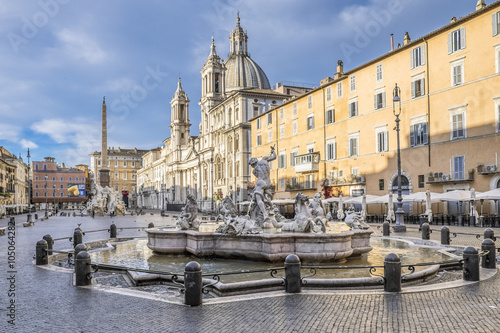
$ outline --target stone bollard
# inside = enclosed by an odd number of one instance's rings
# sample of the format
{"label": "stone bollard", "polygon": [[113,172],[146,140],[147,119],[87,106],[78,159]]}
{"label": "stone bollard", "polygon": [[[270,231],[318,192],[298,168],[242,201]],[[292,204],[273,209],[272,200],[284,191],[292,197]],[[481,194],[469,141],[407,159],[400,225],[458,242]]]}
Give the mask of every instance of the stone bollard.
{"label": "stone bollard", "polygon": [[463,262],[463,279],[466,281],[479,281],[479,258],[478,251],[473,247],[466,247],[463,253],[464,264]]}
{"label": "stone bollard", "polygon": [[441,229],[441,244],[444,245],[449,245],[450,243],[450,231],[448,227],[447,226],[443,226]]}
{"label": "stone bollard", "polygon": [[73,246],[74,248],[79,244],[83,242],[83,234],[82,230],[78,227],[74,230],[73,242]]}
{"label": "stone bollard", "polygon": [[202,272],[200,264],[195,261],[193,261],[186,264],[185,269],[184,275],[185,297],[185,305],[197,306],[202,304],[202,290],[203,286],[202,277]]}
{"label": "stone bollard", "polygon": [[483,256],[482,259],[482,267],[485,268],[490,268],[495,269],[496,267],[496,249],[495,242],[491,239],[488,238],[483,240],[481,249],[483,250],[481,251],[489,251],[489,253]]}
{"label": "stone bollard", "polygon": [[15,225],[15,217],[10,217],[10,223],[8,224],[12,225]]}
{"label": "stone bollard", "polygon": [[48,246],[48,254],[51,255],[52,253],[52,251],[49,251],[53,249],[53,246],[54,242],[52,236],[49,234],[47,234],[43,236],[43,239],[47,242]]}
{"label": "stone bollard", "polygon": [[401,263],[400,259],[397,254],[391,253],[385,257],[384,266],[384,291],[389,292],[401,292]]}
{"label": "stone bollard", "polygon": [[163,217],[165,214],[164,210],[161,211],[161,216]]}
{"label": "stone bollard", "polygon": [[47,241],[43,240],[41,240],[36,243],[36,265],[47,265],[48,263],[48,256],[46,251],[48,247]]}
{"label": "stone bollard", "polygon": [[300,265],[301,267],[300,259],[297,255],[291,254],[286,257],[285,262],[285,291],[288,293],[301,293],[301,282]]}
{"label": "stone bollard", "polygon": [[386,220],[383,224],[383,236],[390,236],[390,223],[387,221]]}
{"label": "stone bollard", "polygon": [[488,228],[486,230],[485,228],[484,235],[484,239],[489,239],[487,238],[494,240],[492,241],[496,241],[496,237],[494,235],[494,231],[492,229]]}
{"label": "stone bollard", "polygon": [[32,220],[32,216],[29,212],[27,215],[27,221],[28,223],[33,222]]}
{"label": "stone bollard", "polygon": [[35,220],[38,220],[38,214],[36,212],[35,216]]}
{"label": "stone bollard", "polygon": [[430,228],[428,223],[423,223],[421,228],[422,230],[422,239],[425,240],[429,240],[430,238]]}
{"label": "stone bollard", "polygon": [[148,228],[154,228],[154,223],[150,222],[148,225]]}
{"label": "stone bollard", "polygon": [[83,243],[76,245],[74,249],[74,258],[76,258],[78,254],[79,253],[83,251],[87,251],[87,246]]}
{"label": "stone bollard", "polygon": [[74,262],[75,282],[75,286],[86,286],[91,284],[91,262],[90,255],[85,251],[80,251],[75,258]]}
{"label": "stone bollard", "polygon": [[116,238],[117,236],[117,229],[115,224],[113,222],[110,226],[109,232],[110,234],[110,238]]}

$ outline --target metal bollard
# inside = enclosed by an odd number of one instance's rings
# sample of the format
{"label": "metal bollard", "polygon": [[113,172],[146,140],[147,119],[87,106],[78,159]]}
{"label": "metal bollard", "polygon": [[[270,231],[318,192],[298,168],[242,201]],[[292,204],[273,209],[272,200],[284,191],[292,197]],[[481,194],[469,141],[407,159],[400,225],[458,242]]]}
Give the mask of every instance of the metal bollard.
{"label": "metal bollard", "polygon": [[489,253],[483,256],[482,259],[482,267],[485,268],[490,268],[495,269],[496,267],[496,249],[495,242],[491,239],[488,238],[483,240],[482,245],[481,247],[482,251],[489,251]]}
{"label": "metal bollard", "polygon": [[494,240],[492,241],[496,241],[496,237],[494,235],[494,231],[492,229],[488,228],[486,230],[485,228],[484,235],[484,239],[488,239],[487,238]]}
{"label": "metal bollard", "polygon": [[421,229],[422,227],[422,239],[425,240],[429,240],[430,238],[430,228],[428,223],[423,223]]}
{"label": "metal bollard", "polygon": [[43,236],[43,239],[47,242],[48,246],[48,253],[49,255],[52,254],[52,251],[49,251],[53,249],[53,246],[54,242],[52,236],[49,234],[47,234]]}
{"label": "metal bollard", "polygon": [[38,220],[38,214],[36,212],[35,216],[35,220]]}
{"label": "metal bollard", "polygon": [[390,236],[390,223],[387,221],[386,220],[383,224],[383,236]]}
{"label": "metal bollard", "polygon": [[300,259],[297,255],[291,254],[286,257],[284,267],[285,265],[285,291],[288,293],[301,293],[301,279],[300,268],[301,264]]}
{"label": "metal bollard", "polygon": [[29,212],[27,215],[27,222],[32,222],[32,216]]}
{"label": "metal bollard", "polygon": [[41,240],[36,243],[36,265],[47,265],[48,263],[48,256],[46,251],[48,247],[47,241],[43,240]]}
{"label": "metal bollard", "polygon": [[148,225],[148,228],[154,228],[154,223],[150,222]]}
{"label": "metal bollard", "polygon": [[384,266],[384,291],[389,292],[401,292],[401,263],[400,259],[397,254],[391,253],[385,257]]}
{"label": "metal bollard", "polygon": [[76,286],[86,286],[91,284],[91,262],[90,255],[85,251],[79,252],[74,261],[75,283]]}
{"label": "metal bollard", "polygon": [[76,258],[79,253],[83,251],[87,251],[87,246],[83,243],[76,245],[74,249],[74,258]]}
{"label": "metal bollard", "polygon": [[463,253],[464,264],[463,265],[463,279],[466,281],[479,281],[479,258],[478,251],[473,247],[467,247]]}
{"label": "metal bollard", "polygon": [[441,229],[441,244],[444,245],[449,245],[450,243],[450,231],[448,227],[447,226],[443,226]]}
{"label": "metal bollard", "polygon": [[186,264],[185,269],[184,275],[185,297],[185,305],[197,306],[202,304],[202,290],[203,286],[202,277],[202,272],[200,264],[195,261],[193,261]]}
{"label": "metal bollard", "polygon": [[10,223],[11,225],[15,225],[15,217],[10,217]]}
{"label": "metal bollard", "polygon": [[82,230],[78,227],[74,230],[73,242],[73,246],[74,248],[79,244],[83,242],[83,234]]}
{"label": "metal bollard", "polygon": [[110,226],[109,232],[110,234],[110,238],[116,238],[117,236],[117,229],[115,224],[113,222]]}

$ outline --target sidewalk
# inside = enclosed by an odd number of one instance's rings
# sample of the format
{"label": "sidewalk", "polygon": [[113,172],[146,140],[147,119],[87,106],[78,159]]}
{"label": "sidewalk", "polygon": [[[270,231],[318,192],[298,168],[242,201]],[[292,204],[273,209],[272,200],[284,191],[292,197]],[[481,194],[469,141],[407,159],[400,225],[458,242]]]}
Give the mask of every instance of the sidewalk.
{"label": "sidewalk", "polygon": [[[77,288],[72,285],[71,275],[37,267],[33,263],[36,242],[49,233],[55,238],[72,236],[74,228],[79,224],[83,231],[107,228],[113,221],[118,227],[147,226],[151,221],[156,225],[172,224],[174,219],[159,216],[159,212],[140,216],[114,217],[66,217],[54,216],[45,221],[37,221],[33,227],[22,227],[22,222],[26,221],[26,215],[16,216],[15,255],[14,273],[8,273],[7,236],[0,236],[0,332],[158,332],[498,332],[500,325],[500,274],[483,282],[450,289],[441,289],[418,293],[392,293],[364,291],[343,291],[328,293],[304,292],[300,294],[278,294],[263,298],[251,295],[240,297],[238,301],[211,303],[196,307],[181,306],[164,302],[160,299],[140,298],[88,288]],[[15,327],[7,323],[9,299],[15,299]],[[454,232],[472,232],[482,234],[483,228],[449,227]],[[84,241],[103,239],[108,235],[104,233],[86,233]],[[68,240],[56,241],[55,249],[67,249],[72,245]],[[7,296],[13,284],[6,279],[12,275],[16,276],[14,284],[15,296]],[[419,236],[412,227],[419,227],[410,225],[404,236]],[[381,232],[375,225],[374,229],[378,236]],[[432,239],[439,235],[438,231],[434,231]]]}

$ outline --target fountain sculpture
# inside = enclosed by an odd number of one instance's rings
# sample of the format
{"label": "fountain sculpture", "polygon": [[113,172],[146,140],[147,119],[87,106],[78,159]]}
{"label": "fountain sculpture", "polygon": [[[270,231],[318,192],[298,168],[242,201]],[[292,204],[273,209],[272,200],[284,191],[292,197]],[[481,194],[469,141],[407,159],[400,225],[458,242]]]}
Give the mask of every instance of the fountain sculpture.
{"label": "fountain sculpture", "polygon": [[92,198],[87,202],[86,211],[89,212],[100,215],[113,213],[115,215],[122,215],[126,214],[126,210],[125,203],[118,197],[120,197],[118,193],[107,186],[103,187],[99,184],[95,183],[93,178],[91,178],[91,188]]}

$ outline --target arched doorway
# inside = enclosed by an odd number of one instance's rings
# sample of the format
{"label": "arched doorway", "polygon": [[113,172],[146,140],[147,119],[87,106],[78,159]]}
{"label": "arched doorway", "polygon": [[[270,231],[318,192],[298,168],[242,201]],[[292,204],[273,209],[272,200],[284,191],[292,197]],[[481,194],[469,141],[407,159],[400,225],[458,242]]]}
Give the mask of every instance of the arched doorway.
{"label": "arched doorway", "polygon": [[[405,175],[401,175],[401,193],[402,195],[406,195],[410,194],[410,183],[408,179]],[[394,209],[396,212],[397,208],[398,184],[398,178],[397,176],[393,179],[392,186],[392,190],[394,194]],[[408,203],[403,203],[403,209],[406,215],[410,212],[410,204]]]}

